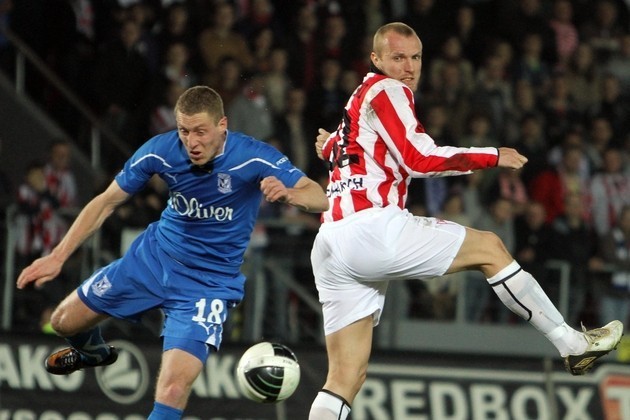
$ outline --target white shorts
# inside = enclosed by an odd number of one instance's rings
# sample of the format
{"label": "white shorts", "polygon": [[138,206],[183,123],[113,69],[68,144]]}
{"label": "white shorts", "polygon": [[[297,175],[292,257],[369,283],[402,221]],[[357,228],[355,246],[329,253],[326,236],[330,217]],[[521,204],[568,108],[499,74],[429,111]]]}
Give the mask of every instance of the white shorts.
{"label": "white shorts", "polygon": [[418,217],[395,206],[361,211],[340,221],[323,223],[317,235],[311,255],[311,260],[316,285],[323,308],[324,332],[328,335],[368,315],[373,315],[374,327],[378,324],[383,309],[388,282],[392,280],[427,279],[443,275],[451,265],[463,242],[466,232],[463,226],[453,222],[427,217]]}

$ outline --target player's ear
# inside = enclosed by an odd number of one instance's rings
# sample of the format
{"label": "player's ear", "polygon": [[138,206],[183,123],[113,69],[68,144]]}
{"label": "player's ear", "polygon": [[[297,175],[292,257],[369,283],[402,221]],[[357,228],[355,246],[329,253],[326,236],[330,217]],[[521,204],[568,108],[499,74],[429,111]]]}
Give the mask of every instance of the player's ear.
{"label": "player's ear", "polygon": [[227,116],[223,116],[219,121],[217,125],[217,126],[221,132],[222,133],[223,133],[227,130],[228,122]]}
{"label": "player's ear", "polygon": [[371,52],[370,59],[371,59],[371,63],[374,67],[378,68],[378,62],[380,61],[378,57],[375,52]]}
{"label": "player's ear", "polygon": [[370,66],[370,71],[376,73],[380,74],[384,74],[384,72],[380,69],[379,64],[380,66],[380,58],[375,54],[377,53],[372,52],[370,57],[371,61]]}

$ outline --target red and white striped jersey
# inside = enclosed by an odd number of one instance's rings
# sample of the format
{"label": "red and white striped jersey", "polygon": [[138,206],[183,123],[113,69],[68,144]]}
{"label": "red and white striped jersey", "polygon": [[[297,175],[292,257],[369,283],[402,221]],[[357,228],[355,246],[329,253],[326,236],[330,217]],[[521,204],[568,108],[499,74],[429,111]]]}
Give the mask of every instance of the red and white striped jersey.
{"label": "red and white striped jersey", "polygon": [[469,173],[473,170],[496,166],[498,162],[498,150],[493,147],[479,147],[465,148],[436,145],[415,116],[413,91],[400,81],[379,74],[368,73],[348,101],[339,127],[325,142],[322,152],[330,167],[327,191],[331,207],[322,216],[322,222],[336,221],[365,209],[393,205],[404,208],[411,178],[459,175]]}

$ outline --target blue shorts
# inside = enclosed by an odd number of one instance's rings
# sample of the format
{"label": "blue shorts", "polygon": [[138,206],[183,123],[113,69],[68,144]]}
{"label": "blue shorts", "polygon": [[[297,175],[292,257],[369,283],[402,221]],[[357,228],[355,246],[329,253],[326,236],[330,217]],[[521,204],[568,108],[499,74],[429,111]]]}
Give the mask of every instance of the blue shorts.
{"label": "blue shorts", "polygon": [[[161,308],[166,316],[162,334],[170,348],[176,347],[187,350],[185,345],[173,345],[172,343],[185,343],[189,340],[201,342],[218,350],[222,339],[223,325],[227,318],[228,310],[238,304],[243,296],[244,277],[240,272],[231,278],[213,273],[189,268],[171,258],[160,249],[151,228],[137,239],[123,257],[98,270],[78,287],[78,295],[85,304],[95,312],[138,323],[142,313],[153,308]],[[198,351],[189,351],[204,361]]]}

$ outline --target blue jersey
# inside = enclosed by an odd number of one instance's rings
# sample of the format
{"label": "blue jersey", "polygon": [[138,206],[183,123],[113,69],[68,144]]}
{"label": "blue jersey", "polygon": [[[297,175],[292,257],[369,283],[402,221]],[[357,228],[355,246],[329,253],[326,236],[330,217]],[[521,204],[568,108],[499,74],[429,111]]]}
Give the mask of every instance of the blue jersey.
{"label": "blue jersey", "polygon": [[214,158],[206,171],[193,168],[183,145],[178,136],[178,132],[174,130],[154,137],[141,146],[126,163],[123,169],[115,178],[119,186],[128,193],[133,194],[141,190],[154,174],[159,175],[169,187],[169,200],[155,228],[147,230],[154,233],[162,250],[173,259],[187,267],[229,276],[239,273],[245,251],[248,245],[261,202],[260,180],[268,176],[274,176],[291,188],[305,174],[290,163],[288,158],[270,145],[240,133],[228,131],[223,153]]}

